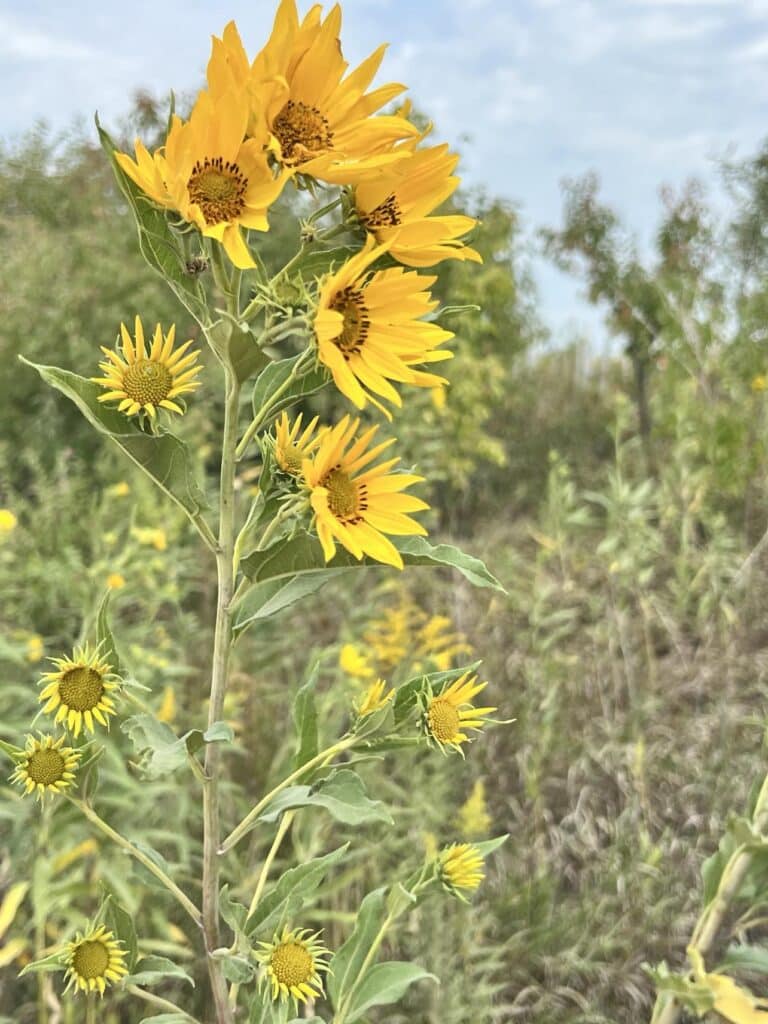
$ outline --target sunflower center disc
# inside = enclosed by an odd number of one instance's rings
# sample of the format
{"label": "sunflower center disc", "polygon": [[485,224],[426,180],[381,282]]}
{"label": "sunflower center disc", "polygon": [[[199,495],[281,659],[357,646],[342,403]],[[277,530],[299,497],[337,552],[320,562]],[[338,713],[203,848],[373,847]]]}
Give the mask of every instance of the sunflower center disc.
{"label": "sunflower center disc", "polygon": [[401,224],[401,212],[396,195],[392,193],[369,213],[359,213],[359,219],[364,226],[371,229],[395,226]]}
{"label": "sunflower center disc", "polygon": [[437,698],[431,702],[428,712],[428,720],[430,731],[435,738],[442,742],[450,742],[460,730],[461,721],[458,710],[447,700],[443,698]]}
{"label": "sunflower center disc", "polygon": [[281,466],[285,472],[297,477],[301,473],[302,463],[302,451],[295,444],[289,443],[280,449],[280,454],[283,465]]}
{"label": "sunflower center disc", "polygon": [[299,163],[331,148],[334,137],[327,120],[318,109],[297,101],[289,100],[282,109],[275,119],[272,128],[274,135],[278,138],[281,147],[283,162],[287,164]]}
{"label": "sunflower center disc", "polygon": [[48,748],[35,751],[29,756],[26,768],[27,775],[35,784],[50,785],[60,782],[63,778],[65,767],[65,760],[61,753],[55,749]]}
{"label": "sunflower center disc", "polygon": [[172,374],[163,364],[146,359],[141,359],[129,365],[123,376],[123,389],[129,398],[143,406],[149,404],[155,405],[167,398],[172,388],[173,382]]}
{"label": "sunflower center disc", "polygon": [[73,953],[72,964],[73,971],[82,978],[89,980],[103,977],[109,964],[109,951],[101,941],[82,941]]}
{"label": "sunflower center disc", "polygon": [[80,667],[69,670],[65,673],[59,685],[59,696],[62,703],[71,709],[79,712],[90,711],[97,707],[104,693],[103,679],[100,673],[91,667]]}
{"label": "sunflower center disc", "polygon": [[245,194],[249,181],[242,173],[237,163],[225,161],[220,157],[196,162],[187,185],[190,200],[200,207],[207,224],[214,224],[236,220],[245,208]]}
{"label": "sunflower center disc", "polygon": [[323,486],[328,490],[328,505],[330,510],[335,517],[342,520],[354,517],[358,511],[358,502],[357,485],[346,473],[335,468],[328,474],[323,482]]}
{"label": "sunflower center disc", "polygon": [[331,304],[331,308],[343,316],[343,326],[341,335],[334,339],[335,343],[345,356],[359,351],[366,339],[370,325],[368,310],[364,302],[363,293],[359,290],[347,288],[337,294]]}
{"label": "sunflower center disc", "polygon": [[277,981],[289,988],[307,983],[311,980],[314,970],[314,960],[309,951],[302,945],[295,943],[285,943],[278,945],[270,957],[270,966]]}

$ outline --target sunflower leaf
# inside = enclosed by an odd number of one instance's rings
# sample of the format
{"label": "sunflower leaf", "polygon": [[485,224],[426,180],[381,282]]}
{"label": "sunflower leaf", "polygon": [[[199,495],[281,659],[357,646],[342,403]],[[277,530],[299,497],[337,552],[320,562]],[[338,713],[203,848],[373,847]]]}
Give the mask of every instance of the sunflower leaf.
{"label": "sunflower leaf", "polygon": [[345,768],[335,772],[314,786],[298,786],[290,787],[277,796],[259,817],[258,821],[273,822],[286,810],[308,807],[319,807],[325,809],[335,820],[348,825],[360,825],[378,821],[393,824],[393,820],[382,802],[371,800],[367,795],[363,782],[355,772]]}
{"label": "sunflower leaf", "polygon": [[405,962],[385,962],[374,966],[367,973],[352,999],[345,1020],[350,1024],[360,1019],[371,1007],[391,1004],[399,1000],[406,992],[411,985],[420,980],[428,979],[439,983],[437,977],[416,964]]}
{"label": "sunflower leaf", "polygon": [[236,608],[233,625],[234,633],[241,633],[255,622],[263,620],[279,613],[303,598],[317,592],[331,579],[320,575],[298,575],[290,577],[270,580],[250,587]]}
{"label": "sunflower leaf", "polygon": [[133,970],[138,956],[138,943],[133,916],[117,901],[113,895],[108,894],[105,912],[105,920],[107,925],[117,939],[123,943],[126,951],[127,968],[129,972]]}
{"label": "sunflower leaf", "polygon": [[[294,370],[304,353],[296,356],[269,363],[262,371],[255,382],[252,394],[252,404],[254,416],[260,416],[268,409],[270,418],[276,416],[282,410],[297,401],[319,390],[329,379],[327,373],[320,368],[314,370],[310,369],[298,375],[289,383]],[[285,388],[275,399],[276,391]]]}
{"label": "sunflower leaf", "polygon": [[119,677],[122,673],[121,664],[109,623],[109,606],[111,594],[109,589],[105,594],[98,611],[97,620],[97,640],[101,654],[109,664],[111,668]]}
{"label": "sunflower leaf", "polygon": [[317,713],[314,696],[314,690],[318,677],[318,666],[315,664],[307,681],[298,691],[294,699],[292,713],[298,744],[294,764],[294,768],[299,768],[316,755],[318,751],[318,738]]}
{"label": "sunflower leaf", "polygon": [[161,982],[167,978],[178,978],[189,982],[194,988],[194,981],[182,968],[165,957],[159,956],[145,956],[138,962],[138,970],[122,979],[124,983],[150,987]]}
{"label": "sunflower leaf", "polygon": [[330,962],[327,985],[330,998],[335,1009],[339,1009],[342,1001],[356,982],[366,956],[386,916],[386,887],[381,887],[367,894],[363,900],[358,911],[352,933],[334,955]]}
{"label": "sunflower leaf", "polygon": [[129,418],[115,409],[107,407],[98,401],[98,396],[104,392],[98,385],[72,372],[55,367],[36,364],[19,355],[21,361],[35,369],[46,382],[69,398],[97,431],[108,437],[178,505],[196,525],[201,513],[210,506],[196,481],[192,458],[185,443],[170,433],[155,435],[146,434],[131,422]]}
{"label": "sunflower leaf", "polygon": [[296,916],[306,901],[317,893],[318,887],[329,870],[343,858],[348,848],[348,843],[324,856],[313,859],[289,870],[282,875],[272,890],[261,899],[253,913],[246,921],[246,931],[249,936],[257,932],[267,932],[276,928],[280,922]]}

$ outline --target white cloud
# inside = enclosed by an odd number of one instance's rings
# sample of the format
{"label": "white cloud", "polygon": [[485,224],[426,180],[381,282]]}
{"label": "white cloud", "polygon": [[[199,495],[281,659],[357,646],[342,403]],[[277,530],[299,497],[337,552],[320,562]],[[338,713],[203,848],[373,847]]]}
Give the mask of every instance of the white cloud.
{"label": "white cloud", "polygon": [[45,33],[0,14],[0,54],[31,61],[62,60],[86,60],[99,57],[98,53],[90,48],[56,35]]}

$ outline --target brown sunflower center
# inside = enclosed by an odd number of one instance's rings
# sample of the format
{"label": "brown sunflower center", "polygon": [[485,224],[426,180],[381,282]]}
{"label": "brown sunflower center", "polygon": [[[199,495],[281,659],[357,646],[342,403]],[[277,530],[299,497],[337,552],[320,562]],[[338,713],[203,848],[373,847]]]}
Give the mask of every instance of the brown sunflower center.
{"label": "brown sunflower center", "polygon": [[290,988],[310,982],[314,973],[314,960],[311,954],[304,945],[293,942],[286,942],[277,946],[272,953],[270,959],[270,966],[273,974],[278,983],[283,984]]}
{"label": "brown sunflower center", "polygon": [[65,759],[58,749],[46,748],[34,751],[29,757],[26,768],[26,773],[30,780],[36,784],[49,785],[62,781],[65,771]]}
{"label": "brown sunflower center", "polygon": [[355,481],[345,472],[337,467],[329,472],[321,483],[328,490],[328,508],[335,517],[343,522],[354,524],[361,521],[360,512],[366,510],[368,505],[367,494],[367,486]]}
{"label": "brown sunflower center", "polygon": [[196,161],[187,185],[190,200],[199,206],[208,225],[234,221],[238,218],[245,208],[245,195],[248,185],[248,180],[235,162],[224,161],[221,157],[211,158],[206,157],[203,162]]}
{"label": "brown sunflower center", "polygon": [[103,978],[108,967],[110,958],[108,949],[104,943],[100,941],[87,940],[78,944],[72,955],[72,970],[80,977],[88,980],[92,979]]}
{"label": "brown sunflower center", "polygon": [[345,288],[334,296],[329,307],[343,316],[343,326],[341,335],[333,340],[347,360],[352,353],[359,352],[366,340],[370,326],[369,312],[364,300],[364,292],[358,289]]}
{"label": "brown sunflower center", "polygon": [[370,229],[401,225],[401,212],[396,195],[392,193],[372,210],[366,213],[358,210],[358,217],[363,226]]}
{"label": "brown sunflower center", "polygon": [[76,667],[65,672],[59,685],[59,696],[62,704],[73,710],[81,712],[90,711],[97,707],[104,693],[104,687],[102,675],[95,669],[91,667]]}
{"label": "brown sunflower center", "polygon": [[289,100],[275,118],[272,128],[274,134],[280,142],[283,162],[290,165],[300,163],[331,148],[333,141],[333,134],[328,121],[317,108],[298,101]]}
{"label": "brown sunflower center", "polygon": [[459,732],[461,722],[459,712],[451,702],[438,696],[430,703],[427,715],[429,728],[433,736],[441,742],[451,742]]}
{"label": "brown sunflower center", "polygon": [[140,359],[130,364],[123,375],[123,389],[128,397],[142,406],[149,404],[156,405],[168,397],[173,385],[173,376],[166,366],[161,363],[147,359]]}

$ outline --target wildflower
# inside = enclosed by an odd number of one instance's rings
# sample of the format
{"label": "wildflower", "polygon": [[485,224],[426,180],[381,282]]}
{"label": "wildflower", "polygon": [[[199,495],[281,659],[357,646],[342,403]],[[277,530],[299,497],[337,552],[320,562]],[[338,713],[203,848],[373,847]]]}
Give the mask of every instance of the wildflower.
{"label": "wildflower", "polygon": [[27,638],[26,649],[26,653],[27,661],[31,663],[39,662],[42,658],[44,653],[44,642],[42,637],[37,634],[32,634]]}
{"label": "wildflower", "polygon": [[108,361],[98,364],[106,376],[90,379],[108,390],[98,397],[99,402],[119,400],[118,410],[133,415],[143,409],[154,419],[158,407],[182,414],[185,410],[172,399],[195,390],[201,385],[194,379],[202,367],[194,365],[199,353],[184,354],[193,343],[190,339],[174,351],[175,325],[164,336],[159,323],[156,327],[151,348],[147,353],[141,319],[137,314],[135,321],[135,341],[121,322],[122,350],[121,354],[101,346]]}
{"label": "wildflower", "polygon": [[108,984],[118,982],[128,971],[125,962],[126,953],[120,948],[122,944],[104,925],[83,934],[78,932],[74,940],[67,945],[67,990],[71,987],[87,993],[98,991],[102,996]]}
{"label": "wildflower", "polygon": [[348,643],[342,646],[339,657],[339,666],[343,672],[352,677],[363,680],[372,678],[374,675],[374,671],[369,662],[368,658],[357,645]]}
{"label": "wildflower", "polygon": [[124,497],[130,495],[130,485],[125,481],[120,481],[106,489],[106,494],[111,497]]}
{"label": "wildflower", "polygon": [[492,824],[492,820],[487,807],[485,796],[485,788],[482,780],[477,780],[470,795],[458,811],[458,825],[464,837],[468,839],[477,838],[487,835]]}
{"label": "wildflower", "polygon": [[292,998],[295,1006],[300,1002],[305,1003],[310,999],[316,999],[324,992],[320,972],[327,972],[329,951],[319,942],[320,932],[313,933],[305,929],[293,931],[286,926],[280,935],[276,934],[271,943],[260,942],[261,949],[256,956],[265,969],[262,981],[271,984],[271,996],[273,1000],[288,1000]]}
{"label": "wildflower", "polygon": [[475,846],[466,844],[454,844],[446,848],[440,853],[438,862],[439,879],[446,889],[453,894],[463,898],[462,890],[466,892],[473,892],[478,888],[485,876],[483,868],[483,856]]}
{"label": "wildflower", "polygon": [[297,477],[301,475],[302,462],[315,451],[320,442],[320,435],[315,435],[318,419],[317,415],[312,419],[300,435],[303,414],[299,413],[293,424],[289,424],[287,413],[283,412],[281,417],[275,424],[276,439],[275,444],[275,456],[281,470],[289,475]]}
{"label": "wildflower", "polygon": [[108,574],[106,581],[106,585],[108,589],[113,590],[121,589],[125,586],[126,581],[123,575],[117,572]]}
{"label": "wildflower", "polygon": [[471,700],[486,687],[487,683],[477,683],[477,677],[466,672],[436,696],[428,697],[424,717],[424,726],[428,737],[436,742],[441,749],[449,746],[460,752],[462,743],[469,742],[469,738],[464,730],[471,729],[479,731],[485,724],[485,717],[498,709],[489,707],[477,708],[472,705]]}
{"label": "wildflower", "polygon": [[751,382],[751,387],[754,392],[764,392],[768,387],[768,378],[763,375],[756,375]]}
{"label": "wildflower", "polygon": [[311,503],[315,514],[317,531],[327,562],[334,557],[337,541],[358,559],[368,555],[380,562],[403,569],[402,556],[384,534],[425,535],[427,530],[406,514],[428,508],[425,502],[400,492],[424,478],[409,474],[393,474],[388,471],[400,460],[396,458],[365,468],[393,442],[386,441],[368,450],[378,428],[374,426],[356,438],[359,420],[345,416],[342,421],[324,435],[313,459],[303,461],[303,476],[311,494]]}
{"label": "wildflower", "polygon": [[176,714],[176,700],[174,687],[170,685],[166,685],[164,689],[161,703],[156,715],[157,719],[162,722],[168,723],[172,723]]}
{"label": "wildflower", "polygon": [[158,551],[164,551],[167,547],[167,537],[165,531],[161,528],[145,528],[135,527],[131,529],[131,535],[141,544],[153,547]]}
{"label": "wildflower", "polygon": [[55,795],[68,788],[75,777],[75,773],[81,754],[72,748],[64,746],[64,737],[55,740],[49,735],[38,739],[28,734],[23,755],[11,777],[11,781],[20,783],[24,788],[27,795],[34,793],[40,801],[48,794]]}
{"label": "wildflower", "polygon": [[462,634],[453,631],[451,621],[447,616],[433,615],[417,630],[415,641],[415,651],[416,667],[421,667],[421,658],[430,661],[440,669],[446,671],[451,667],[454,660],[459,654],[471,654],[472,648],[465,640]]}
{"label": "wildflower", "polygon": [[0,508],[0,536],[10,534],[16,527],[18,523],[18,520],[16,516],[11,510],[4,508]]}
{"label": "wildflower", "polygon": [[452,353],[438,348],[454,334],[420,318],[437,307],[427,290],[437,279],[394,268],[367,274],[368,267],[384,252],[369,240],[364,249],[322,282],[314,322],[319,360],[331,371],[337,388],[360,409],[369,401],[383,409],[374,394],[400,407],[403,401],[390,380],[429,388],[446,383],[445,378],[413,368],[418,365],[452,358]]}
{"label": "wildflower", "polygon": [[384,168],[375,178],[371,177],[360,183],[355,190],[354,199],[358,219],[378,243],[388,243],[391,255],[401,263],[413,267],[428,267],[447,259],[482,261],[480,254],[460,241],[477,223],[475,219],[462,215],[431,216],[432,212],[454,192],[461,180],[452,173],[459,157],[449,152],[447,144],[414,151],[410,140],[402,148],[410,151],[408,156]]}
{"label": "wildflower", "polygon": [[41,682],[46,684],[39,697],[40,702],[44,704],[43,713],[48,714],[55,711],[55,723],[64,722],[75,737],[79,736],[84,723],[87,731],[94,732],[94,721],[108,728],[108,717],[116,714],[114,702],[111,695],[118,689],[119,683],[107,661],[99,655],[98,649],[92,650],[86,645],[82,647],[75,647],[71,658],[50,659],[57,667],[57,671],[45,673]]}
{"label": "wildflower", "polygon": [[256,266],[240,229],[268,230],[267,209],[280,195],[288,175],[273,176],[264,147],[265,138],[245,138],[249,113],[247,97],[230,90],[215,98],[206,92],[200,93],[190,116],[186,122],[174,114],[165,144],[151,156],[139,139],[135,144],[135,160],[126,154],[116,153],[116,160],[125,173],[157,204],[178,212],[182,219],[195,225],[202,234],[220,241],[233,265],[243,269]]}
{"label": "wildflower", "polygon": [[395,695],[395,690],[390,688],[387,692],[387,683],[383,680],[379,679],[369,686],[357,708],[357,716],[361,718],[385,708]]}

